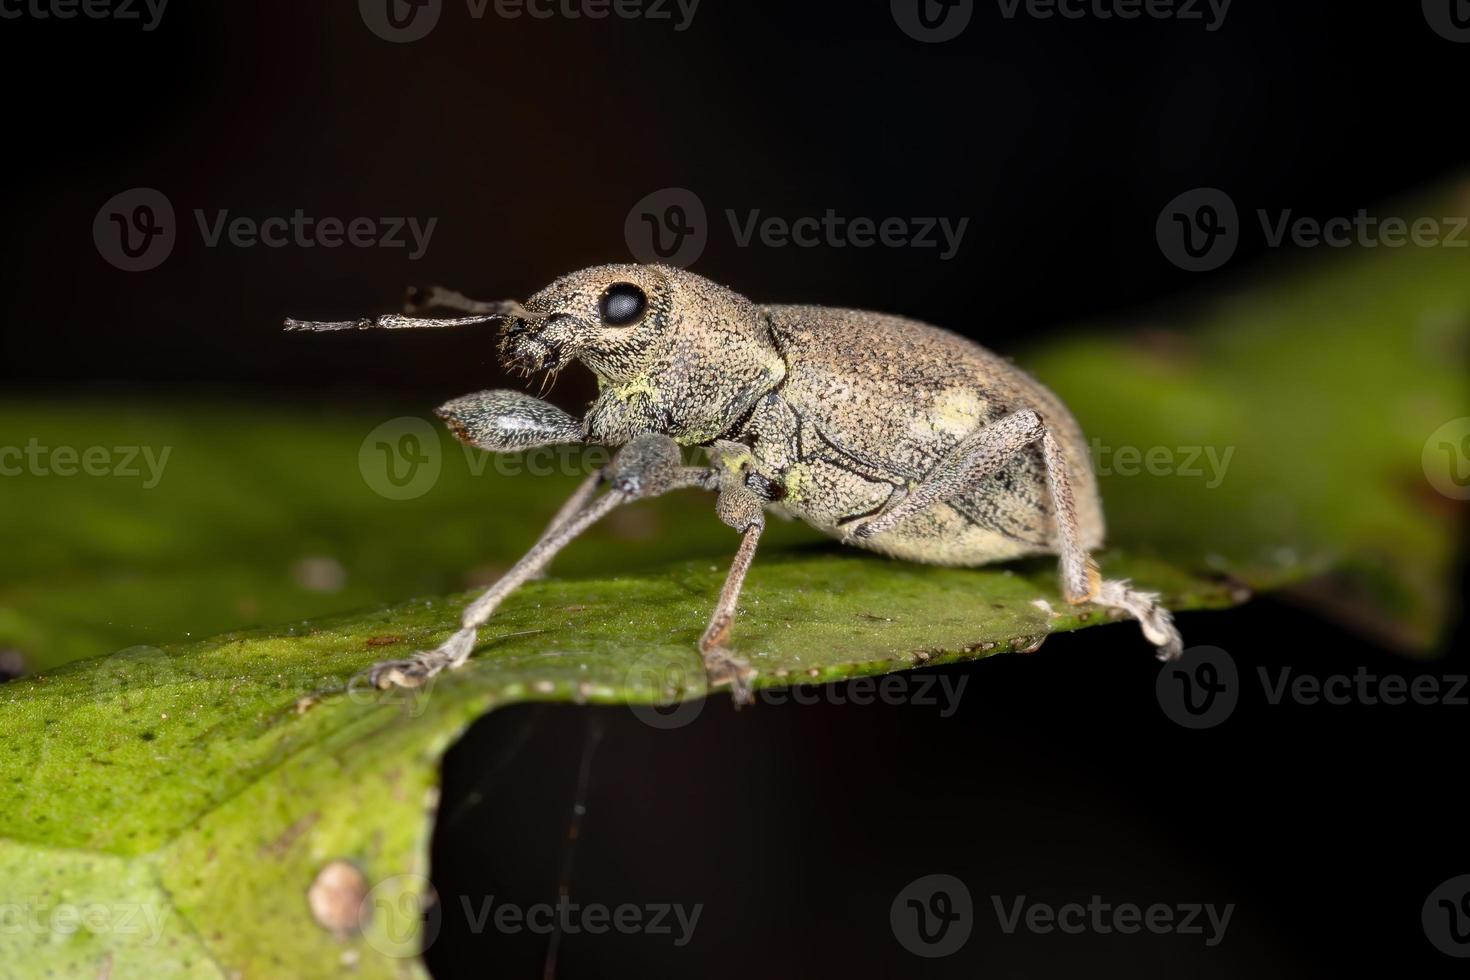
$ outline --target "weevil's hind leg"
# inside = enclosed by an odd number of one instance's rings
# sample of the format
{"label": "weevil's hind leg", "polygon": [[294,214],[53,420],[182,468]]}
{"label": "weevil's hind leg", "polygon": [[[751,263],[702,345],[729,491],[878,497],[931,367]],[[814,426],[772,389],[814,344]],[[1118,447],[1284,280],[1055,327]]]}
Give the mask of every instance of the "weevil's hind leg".
{"label": "weevil's hind leg", "polygon": [[904,519],[968,489],[987,478],[1019,452],[1039,440],[1053,507],[1062,596],[1071,604],[1090,602],[1124,611],[1138,620],[1147,639],[1156,647],[1160,660],[1175,660],[1182,652],[1182,641],[1168,610],[1161,606],[1153,594],[1136,591],[1125,581],[1104,581],[1082,543],[1065,457],[1054,437],[1036,412],[1024,409],[1001,418],[961,440],[929,476],[875,516],[854,526],[849,533],[862,538],[891,529]]}
{"label": "weevil's hind leg", "polygon": [[1078,604],[1089,601],[1105,607],[1123,610],[1138,621],[1145,636],[1156,648],[1158,659],[1166,661],[1176,660],[1182,653],[1182,640],[1168,609],[1159,604],[1157,595],[1135,590],[1128,581],[1103,580],[1095,564],[1082,546],[1073,496],[1063,453],[1050,431],[1044,430],[1041,437],[1042,454],[1052,499],[1063,596],[1069,603]]}
{"label": "weevil's hind leg", "polygon": [[475,644],[479,629],[512,592],[542,571],[562,548],[616,507],[629,501],[655,496],[680,488],[710,485],[711,473],[707,468],[683,466],[678,446],[666,436],[640,436],[621,449],[601,475],[611,484],[607,492],[568,517],[567,509],[588,499],[599,484],[596,476],[584,482],[536,544],[501,578],[462,612],[461,628],[435,650],[421,652],[408,659],[381,663],[370,669],[369,680],[376,687],[419,687],[442,670],[458,668],[466,662]]}
{"label": "weevil's hind leg", "polygon": [[928,476],[875,516],[854,526],[849,533],[857,537],[867,537],[892,529],[908,517],[967,490],[988,477],[1020,451],[1041,436],[1045,426],[1035,411],[1024,410],[1012,413],[974,432],[960,441]]}

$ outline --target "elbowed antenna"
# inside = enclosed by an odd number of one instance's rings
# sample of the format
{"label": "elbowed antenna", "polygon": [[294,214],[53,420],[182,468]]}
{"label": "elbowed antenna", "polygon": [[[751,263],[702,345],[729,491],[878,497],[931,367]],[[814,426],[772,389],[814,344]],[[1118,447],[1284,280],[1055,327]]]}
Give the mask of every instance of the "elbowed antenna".
{"label": "elbowed antenna", "polygon": [[437,318],[393,314],[343,321],[307,321],[288,318],[284,321],[284,328],[289,331],[319,332],[349,330],[442,328],[474,325],[492,322],[524,314],[524,309],[518,301],[512,300],[493,302],[472,300],[457,292],[439,287],[430,287],[426,289],[410,289],[405,300],[405,309],[410,312],[434,308],[455,310],[475,314],[470,316]]}

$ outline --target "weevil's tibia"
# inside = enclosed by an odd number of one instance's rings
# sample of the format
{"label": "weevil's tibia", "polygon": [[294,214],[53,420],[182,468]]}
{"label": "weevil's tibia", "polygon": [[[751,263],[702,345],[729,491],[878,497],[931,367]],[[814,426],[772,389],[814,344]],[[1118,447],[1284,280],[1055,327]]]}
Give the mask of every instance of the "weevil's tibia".
{"label": "weevil's tibia", "polygon": [[734,654],[726,645],[728,641],[744,579],[753,561],[758,541],[764,527],[763,521],[745,529],[741,544],[729,570],[717,604],[705,631],[699,642],[699,649],[709,685],[715,687],[728,683],[736,704],[751,703],[751,683],[756,673],[749,663]]}
{"label": "weevil's tibia", "polygon": [[757,673],[748,662],[738,656],[727,646],[745,577],[753,561],[759,539],[765,527],[764,501],[745,485],[749,469],[748,448],[737,444],[716,441],[710,453],[718,468],[718,495],[715,513],[723,523],[742,534],[741,543],[733,560],[715,608],[698,645],[709,685],[714,688],[728,684],[736,705],[752,701],[751,684]]}

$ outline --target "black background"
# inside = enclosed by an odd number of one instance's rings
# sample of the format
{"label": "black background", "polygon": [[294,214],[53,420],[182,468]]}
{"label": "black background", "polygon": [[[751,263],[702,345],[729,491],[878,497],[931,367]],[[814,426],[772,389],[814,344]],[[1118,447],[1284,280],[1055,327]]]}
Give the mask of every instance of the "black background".
{"label": "black background", "polygon": [[[427,39],[397,46],[372,35],[351,2],[172,3],[155,32],[115,21],[0,20],[8,130],[0,252],[5,280],[0,390],[120,398],[197,394],[427,405],[502,381],[486,332],[369,336],[331,344],[279,334],[282,315],[334,318],[393,310],[406,284],[438,281],[486,298],[527,295],[564,271],[628,257],[623,218],[640,197],[669,185],[694,189],[716,221],[697,270],[756,298],[885,309],[926,318],[1008,351],[1089,317],[1167,316],[1171,299],[1228,289],[1270,256],[1249,227],[1230,267],[1204,278],[1170,266],[1154,242],[1154,217],[1180,191],[1217,185],[1241,205],[1330,218],[1462,172],[1470,153],[1463,101],[1470,49],[1434,35],[1417,5],[1235,2],[1218,32],[1197,22],[1005,19],[987,2],[957,41],[921,45],[896,28],[887,3],[702,2],[688,31],[666,21],[472,18],[453,0]],[[564,936],[558,975],[1057,975],[1330,976],[1355,967],[1428,977],[1464,967],[1431,949],[1418,922],[1421,902],[1440,880],[1470,871],[1463,831],[1464,709],[1267,706],[1256,689],[1219,729],[1188,733],[1162,717],[1152,689],[1156,666],[1122,627],[1051,639],[1041,654],[945,669],[969,685],[954,717],[915,705],[731,708],[713,700],[689,728],[658,733],[624,711],[526,706],[495,713],[449,755],[434,866],[445,915],[428,962],[439,976],[539,975],[545,938],[470,935],[458,899],[493,894],[529,904],[555,893],[586,725],[602,726],[570,888],[585,901],[679,901],[706,905],[694,942],[680,950],[653,936]],[[1262,601],[1235,613],[1183,616],[1185,634],[1230,649],[1244,673],[1287,661],[1316,671],[1419,670],[1290,607]],[[1003,935],[988,897],[1025,895],[1039,901],[1236,902],[1223,944],[1206,950],[1198,937]],[[947,263],[927,249],[739,248],[721,218],[725,208],[776,215],[969,216],[961,252]],[[427,256],[410,262],[402,249],[204,247],[193,209],[250,216],[438,217]],[[976,900],[975,936],[955,957],[923,962],[901,949],[888,927],[888,903],[908,880],[936,871],[964,878]],[[114,270],[93,245],[92,220],[105,200],[137,185],[163,190],[179,214],[179,241],[166,263],[144,274]],[[1438,672],[1466,668],[1460,642]],[[557,391],[574,408],[576,381]]]}

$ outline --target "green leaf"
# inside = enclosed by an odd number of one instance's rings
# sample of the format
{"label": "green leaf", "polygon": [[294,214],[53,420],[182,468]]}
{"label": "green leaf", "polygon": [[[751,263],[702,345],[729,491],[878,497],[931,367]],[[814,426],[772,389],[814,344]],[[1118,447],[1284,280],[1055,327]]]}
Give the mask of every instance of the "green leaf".
{"label": "green leaf", "polygon": [[[133,415],[15,404],[3,410],[8,428],[52,445],[171,445],[173,460],[154,489],[119,477],[6,479],[0,521],[12,551],[0,582],[0,641],[47,665],[125,643],[129,651],[50,669],[0,688],[1,879],[8,883],[0,959],[63,975],[317,975],[350,963],[361,977],[418,975],[411,901],[423,891],[439,758],[468,723],[498,705],[529,699],[628,703],[654,724],[676,723],[705,690],[695,646],[736,541],[697,493],[639,506],[570,550],[553,578],[529,584],[497,613],[468,666],[417,692],[382,694],[349,684],[369,664],[433,645],[451,633],[468,592],[323,620],[181,642],[187,634],[319,614],[410,594],[463,588],[471,568],[508,564],[534,536],[574,480],[471,474],[472,457],[440,440],[441,474],[429,492],[405,501],[380,496],[358,453],[379,419],[312,418],[234,409],[151,410]],[[1114,546],[1100,556],[1105,573],[1160,591],[1177,611],[1228,606],[1246,594],[1331,573],[1368,626],[1420,650],[1445,626],[1454,505],[1430,486],[1425,440],[1470,405],[1462,364],[1470,331],[1470,277],[1453,249],[1405,249],[1347,254],[1211,306],[1185,335],[1150,330],[1119,340],[1083,336],[1027,361],[1070,404],[1105,454],[1103,484]],[[976,570],[919,567],[844,550],[795,525],[775,527],[748,579],[734,641],[770,685],[826,681],[1033,648],[1050,632],[1105,624],[1099,611],[1063,604],[1049,559]],[[347,916],[321,925],[308,897],[315,880],[338,861],[358,870],[362,889],[338,888]],[[1107,627],[1111,657],[1150,655],[1134,624]],[[1191,447],[1233,451],[1223,471],[1181,472]],[[1185,617],[1186,640],[1208,640],[1208,619]],[[1138,449],[1140,474],[1129,474],[1121,447]],[[303,571],[291,567],[313,554],[332,561]]]}

